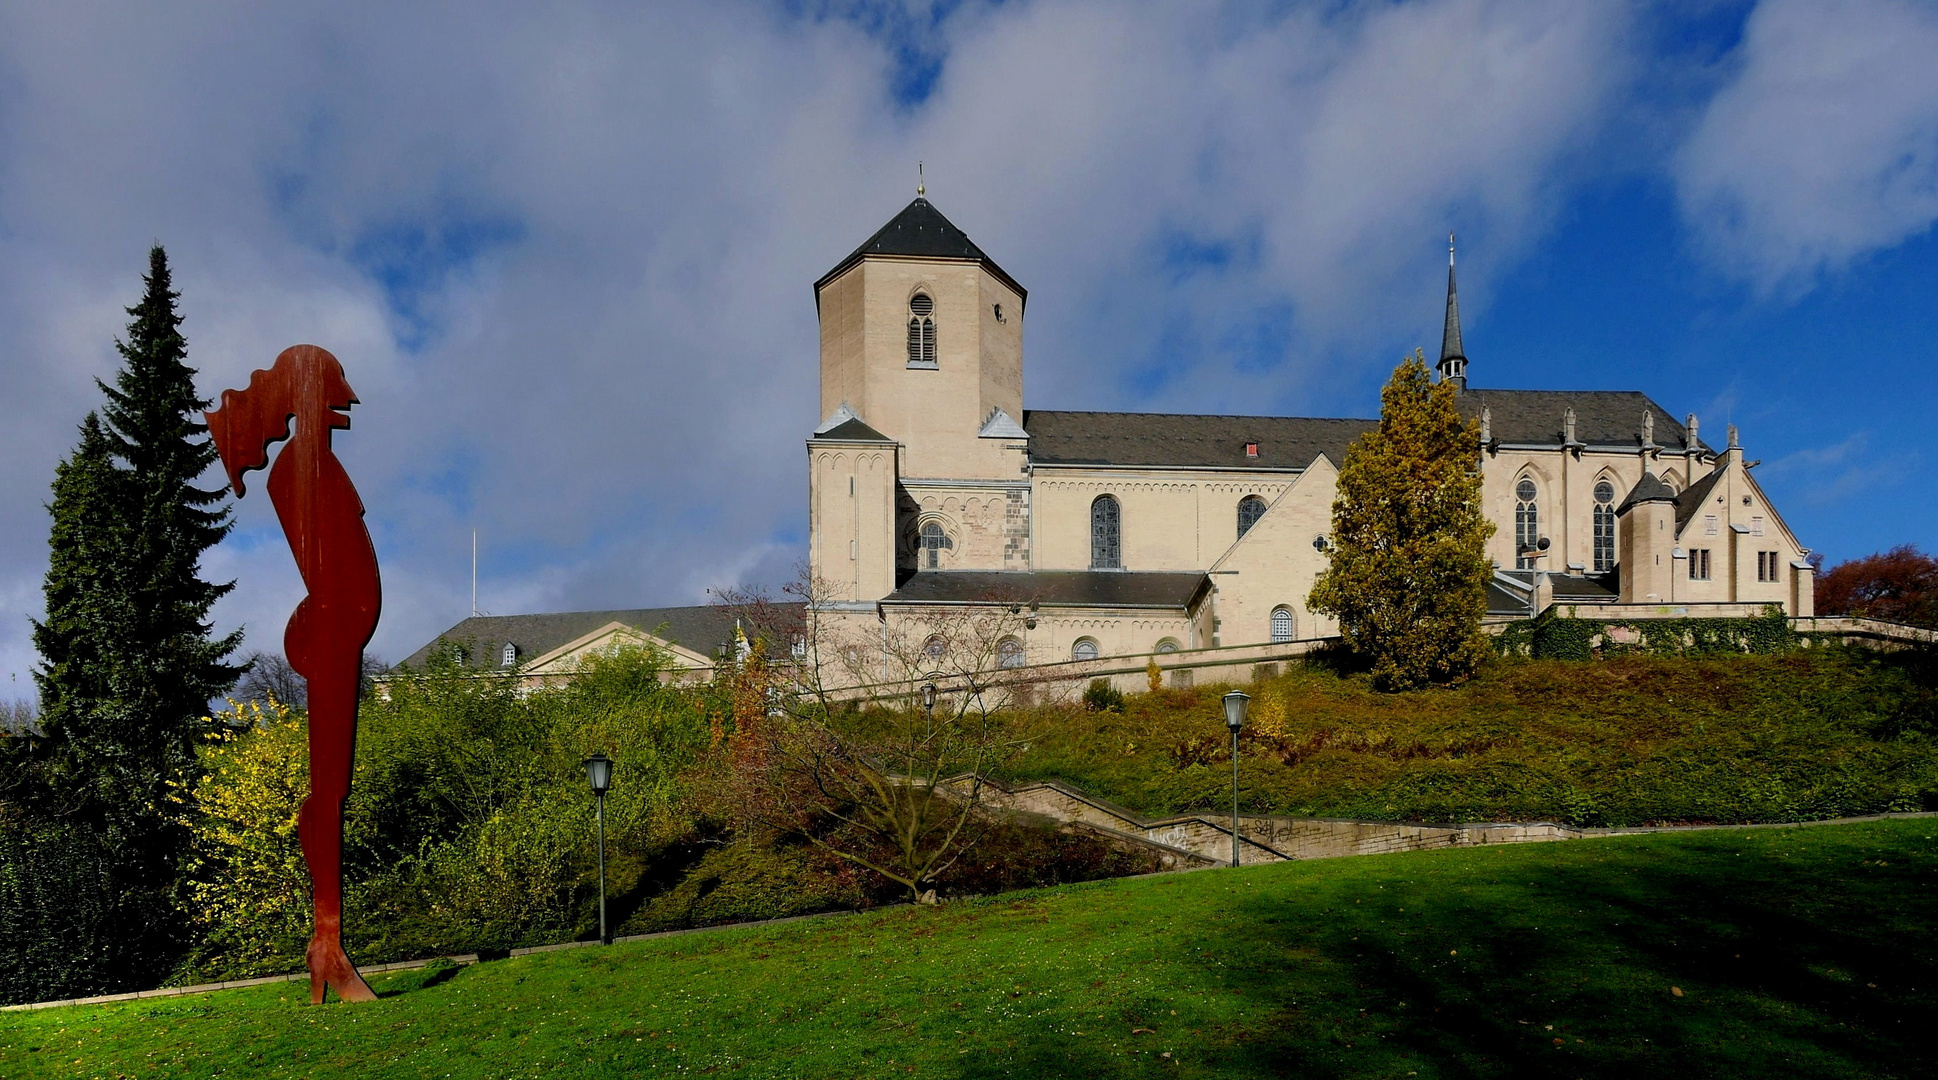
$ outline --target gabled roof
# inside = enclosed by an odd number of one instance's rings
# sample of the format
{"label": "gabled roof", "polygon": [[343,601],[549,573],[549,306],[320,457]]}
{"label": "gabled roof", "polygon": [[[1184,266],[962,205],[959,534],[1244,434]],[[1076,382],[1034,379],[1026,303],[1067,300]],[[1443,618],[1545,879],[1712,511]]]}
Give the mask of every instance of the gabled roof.
{"label": "gabled roof", "polygon": [[825,422],[811,434],[811,440],[825,440],[855,442],[895,442],[861,420],[844,400]]}
{"label": "gabled roof", "polygon": [[1653,502],[1675,502],[1677,497],[1673,490],[1651,472],[1645,471],[1642,477],[1616,510],[1617,515],[1626,514],[1633,506]]}
{"label": "gabled roof", "polygon": [[893,440],[877,431],[858,418],[851,418],[828,430],[813,435],[812,439],[857,442],[878,442],[893,443]]}
{"label": "gabled roof", "polygon": [[447,641],[465,647],[467,667],[496,670],[504,643],[515,645],[520,664],[535,659],[615,622],[628,626],[708,658],[733,640],[734,612],[720,605],[570,612],[499,616],[475,616],[463,620],[403,660],[403,664],[421,668],[439,642]]}
{"label": "gabled roof", "polygon": [[1086,607],[1188,609],[1209,586],[1209,577],[1201,572],[1050,571],[918,571],[904,580],[882,603],[1036,603],[1046,607]]}
{"label": "gabled roof", "polygon": [[1724,469],[1716,468],[1699,480],[1695,481],[1677,497],[1676,527],[1678,534],[1704,503],[1722,475]]}
{"label": "gabled roof", "polygon": [[[1143,467],[1253,468],[1282,470],[1307,468],[1322,452],[1336,465],[1343,464],[1346,449],[1360,434],[1377,428],[1378,420],[1289,417],[1214,416],[1148,413],[1028,411],[1023,415],[1033,464]],[[1247,457],[1246,444],[1257,444],[1258,457]]]}
{"label": "gabled roof", "polygon": [[1576,439],[1592,448],[1623,447],[1639,449],[1642,445],[1642,421],[1645,410],[1654,416],[1652,440],[1666,452],[1683,453],[1689,446],[1684,426],[1644,394],[1636,391],[1564,391],[1465,389],[1458,396],[1460,412],[1470,419],[1479,419],[1483,408],[1488,409],[1490,436],[1501,443],[1560,447],[1563,443],[1564,413],[1571,408],[1576,412]]}
{"label": "gabled roof", "polygon": [[1018,284],[924,197],[918,196],[870,238],[816,282],[814,288],[817,296],[824,286],[869,255],[976,261],[1016,291],[1020,299],[1026,300],[1027,292]]}

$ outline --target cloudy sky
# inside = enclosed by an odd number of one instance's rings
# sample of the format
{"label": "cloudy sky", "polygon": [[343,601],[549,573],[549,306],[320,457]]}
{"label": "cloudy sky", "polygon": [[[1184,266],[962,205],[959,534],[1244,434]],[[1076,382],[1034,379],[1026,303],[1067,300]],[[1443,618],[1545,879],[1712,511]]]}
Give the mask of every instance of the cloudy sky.
{"label": "cloudy sky", "polygon": [[[373,650],[393,661],[469,612],[471,530],[480,536],[479,606],[492,613],[702,602],[713,585],[782,581],[805,548],[805,436],[817,421],[813,281],[908,201],[922,159],[933,201],[1030,290],[1026,395],[1031,407],[1367,415],[1401,350],[1437,347],[1447,231],[1458,230],[1471,376],[1482,386],[1639,389],[1718,434],[1731,420],[1802,542],[1838,560],[1904,542],[1935,543],[1930,422],[1938,343],[1938,9],[1912,0],[1529,4],[1464,0],[1375,3],[924,2],[52,5],[0,1],[0,617],[0,699],[28,692],[28,618],[39,613],[51,473],[108,376],[151,241],[169,248],[202,389],[212,396],[299,341],[336,351],[364,402],[338,448],[362,492],[385,572],[386,610]],[[206,572],[240,584],[216,614],[271,650],[302,591],[266,500],[248,499]]]}

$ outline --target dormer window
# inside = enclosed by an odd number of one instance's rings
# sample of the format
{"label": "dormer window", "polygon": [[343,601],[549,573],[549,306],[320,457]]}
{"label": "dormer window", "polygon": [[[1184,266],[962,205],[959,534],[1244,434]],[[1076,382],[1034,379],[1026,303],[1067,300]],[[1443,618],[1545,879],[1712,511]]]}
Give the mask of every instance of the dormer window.
{"label": "dormer window", "polygon": [[1259,445],[1255,442],[1248,442],[1244,444],[1245,456],[1249,459],[1256,459],[1259,455]]}
{"label": "dormer window", "polygon": [[934,303],[931,297],[923,292],[917,292],[909,300],[908,340],[908,366],[912,368],[927,368],[932,369],[937,367],[936,330],[933,316]]}
{"label": "dormer window", "polygon": [[500,666],[506,668],[510,668],[516,665],[518,657],[518,651],[515,644],[507,642],[503,644],[500,654]]}

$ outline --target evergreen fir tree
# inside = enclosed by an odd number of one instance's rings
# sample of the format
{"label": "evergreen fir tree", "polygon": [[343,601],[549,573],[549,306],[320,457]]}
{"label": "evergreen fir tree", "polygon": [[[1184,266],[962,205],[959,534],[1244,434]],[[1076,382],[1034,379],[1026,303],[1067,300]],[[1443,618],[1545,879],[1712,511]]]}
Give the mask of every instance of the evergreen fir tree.
{"label": "evergreen fir tree", "polygon": [[1380,426],[1353,443],[1340,470],[1327,569],[1318,579],[1308,601],[1313,610],[1337,616],[1346,646],[1371,663],[1375,685],[1391,691],[1462,680],[1489,653],[1481,627],[1491,566],[1484,545],[1495,529],[1482,513],[1478,430],[1460,418],[1453,382],[1431,383],[1422,354],[1402,361],[1383,391]]}
{"label": "evergreen fir tree", "polygon": [[199,776],[197,749],[210,729],[208,702],[231,686],[242,669],[225,662],[240,643],[240,633],[213,639],[208,610],[233,584],[211,584],[199,578],[199,558],[231,528],[221,488],[198,488],[196,480],[218,456],[199,414],[209,405],[195,393],[165,252],[152,248],[145,295],[132,309],[126,340],[116,343],[125,361],[102,413],[83,422],[81,443],[55,473],[45,621],[34,624],[35,643],[44,663],[36,675],[41,702],[40,735],[2,740],[13,783],[7,799],[38,817],[80,831],[113,855],[117,924],[98,937],[128,947],[103,949],[96,986],[140,984],[164,975],[182,924],[175,899],[188,840],[185,797]]}

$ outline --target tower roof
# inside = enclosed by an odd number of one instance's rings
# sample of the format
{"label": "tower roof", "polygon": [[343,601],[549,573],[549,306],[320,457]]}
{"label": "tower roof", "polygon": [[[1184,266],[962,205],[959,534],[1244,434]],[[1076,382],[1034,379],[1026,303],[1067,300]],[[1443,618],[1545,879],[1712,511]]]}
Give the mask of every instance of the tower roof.
{"label": "tower roof", "polygon": [[918,196],[865,242],[815,283],[816,295],[825,285],[868,256],[881,256],[978,262],[1016,291],[1019,298],[1026,301],[1027,292],[995,263],[959,228],[952,223],[924,197]]}
{"label": "tower roof", "polygon": [[1443,366],[1450,360],[1456,359],[1465,360],[1460,324],[1453,251],[1450,237],[1449,270],[1443,342],[1439,364]]}

